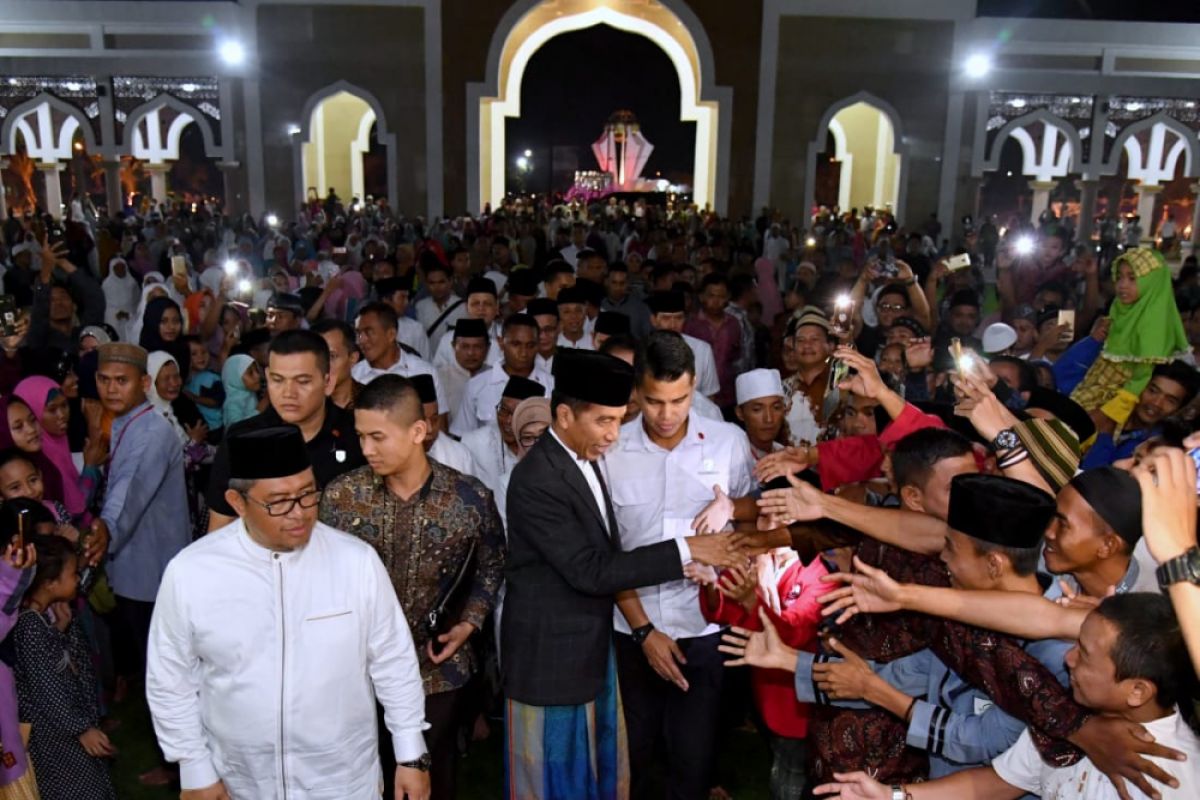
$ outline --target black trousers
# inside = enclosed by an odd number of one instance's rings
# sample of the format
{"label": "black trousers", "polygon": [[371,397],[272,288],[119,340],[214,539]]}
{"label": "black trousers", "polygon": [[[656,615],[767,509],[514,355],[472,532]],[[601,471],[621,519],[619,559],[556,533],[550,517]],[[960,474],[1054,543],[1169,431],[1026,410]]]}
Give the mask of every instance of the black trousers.
{"label": "black trousers", "polygon": [[[426,720],[430,727],[424,733],[427,748],[431,757],[431,800],[453,800],[456,795],[456,776],[458,756],[458,733],[462,725],[462,706],[468,695],[468,687],[426,696]],[[380,754],[384,780],[384,800],[395,800],[394,778],[396,765],[395,754],[391,737],[384,724],[383,709],[378,706]]]}
{"label": "black trousers", "polygon": [[620,689],[628,734],[631,775],[631,799],[646,800],[652,796],[654,766],[657,753],[665,755],[663,774],[667,797],[677,800],[706,800],[711,786],[724,671],[724,658],[718,650],[720,634],[676,641],[687,662],[679,667],[690,687],[686,693],[660,678],[650,665],[641,648],[627,635],[614,633]]}
{"label": "black trousers", "polygon": [[116,606],[110,617],[114,664],[117,674],[131,680],[144,681],[149,630],[155,603],[135,600],[116,595]]}

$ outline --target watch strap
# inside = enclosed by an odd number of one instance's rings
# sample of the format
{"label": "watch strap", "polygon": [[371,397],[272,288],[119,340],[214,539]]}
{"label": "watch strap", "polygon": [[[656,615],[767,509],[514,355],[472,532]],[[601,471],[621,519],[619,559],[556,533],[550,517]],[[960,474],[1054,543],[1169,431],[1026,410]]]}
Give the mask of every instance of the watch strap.
{"label": "watch strap", "polygon": [[631,630],[631,636],[636,645],[641,645],[655,629],[654,623],[647,623],[647,624]]}
{"label": "watch strap", "polygon": [[1200,548],[1194,546],[1184,553],[1161,564],[1156,570],[1156,577],[1160,588],[1165,592],[1170,585],[1186,581],[1200,586]]}

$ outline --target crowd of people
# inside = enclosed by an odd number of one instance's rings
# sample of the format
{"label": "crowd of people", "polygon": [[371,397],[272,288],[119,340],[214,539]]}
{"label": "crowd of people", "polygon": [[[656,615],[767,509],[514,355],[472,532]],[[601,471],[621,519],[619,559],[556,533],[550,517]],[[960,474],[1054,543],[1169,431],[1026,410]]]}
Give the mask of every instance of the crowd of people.
{"label": "crowd of people", "polygon": [[110,769],[121,704],[147,702],[160,752],[139,777],[145,785],[177,785],[183,800],[468,796],[456,782],[461,755],[497,726],[504,734],[503,796],[514,799],[729,798],[721,755],[734,729],[753,724],[772,765],[758,780],[774,798],[1193,798],[1200,792],[1196,668],[1200,663],[1200,552],[1197,548],[1200,274],[1193,256],[1176,267],[1155,247],[1097,247],[1052,218],[999,233],[989,221],[943,235],[935,217],[908,228],[885,210],[821,210],[798,225],[768,211],[744,220],[612,198],[585,208],[520,197],[474,218],[405,220],[377,201],[343,203],[332,195],[301,206],[292,220],[223,217],[215,205],[158,204],[112,216],[80,204],[62,221],[30,212],[0,225],[0,598],[0,798],[115,798]]}

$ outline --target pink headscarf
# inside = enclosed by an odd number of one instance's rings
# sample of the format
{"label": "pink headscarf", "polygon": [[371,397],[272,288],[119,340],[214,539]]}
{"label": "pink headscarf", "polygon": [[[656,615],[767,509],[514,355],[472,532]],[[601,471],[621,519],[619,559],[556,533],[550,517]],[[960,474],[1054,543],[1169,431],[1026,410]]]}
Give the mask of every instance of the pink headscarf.
{"label": "pink headscarf", "polygon": [[[41,432],[42,452],[58,470],[62,479],[63,503],[72,515],[78,515],[86,511],[86,496],[81,486],[81,477],[72,458],[69,442],[65,435],[53,436],[43,426]],[[34,376],[23,379],[15,388],[13,394],[25,401],[41,424],[46,406],[53,392],[62,392],[61,386],[51,379],[43,376]]]}
{"label": "pink headscarf", "polygon": [[776,280],[775,267],[771,260],[765,257],[759,257],[755,262],[755,267],[759,299],[763,309],[762,318],[765,324],[770,325],[783,310],[782,296]]}
{"label": "pink headscarf", "polygon": [[351,270],[341,274],[341,286],[329,295],[325,305],[327,315],[334,319],[347,320],[350,314],[356,312],[359,304],[366,296],[368,288],[365,279],[360,272]]}

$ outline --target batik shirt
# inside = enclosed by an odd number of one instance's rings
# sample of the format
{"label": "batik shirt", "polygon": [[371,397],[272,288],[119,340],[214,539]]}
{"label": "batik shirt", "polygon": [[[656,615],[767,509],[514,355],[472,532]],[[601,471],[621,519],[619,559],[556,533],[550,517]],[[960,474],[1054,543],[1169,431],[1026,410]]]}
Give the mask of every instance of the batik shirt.
{"label": "batik shirt", "polygon": [[373,545],[386,568],[413,635],[426,695],[464,687],[476,668],[472,647],[463,645],[450,659],[436,666],[429,659],[426,646],[431,639],[426,624],[427,615],[450,590],[465,561],[472,541],[477,541],[474,562],[458,593],[466,603],[452,603],[449,612],[457,617],[451,622],[469,622],[481,630],[495,603],[501,581],[505,554],[505,539],[492,494],[478,480],[430,460],[431,473],[423,487],[408,500],[401,499],[388,489],[383,479],[365,466],[334,479],[325,490],[320,512],[321,522],[353,535]]}

